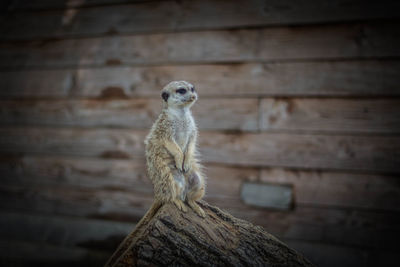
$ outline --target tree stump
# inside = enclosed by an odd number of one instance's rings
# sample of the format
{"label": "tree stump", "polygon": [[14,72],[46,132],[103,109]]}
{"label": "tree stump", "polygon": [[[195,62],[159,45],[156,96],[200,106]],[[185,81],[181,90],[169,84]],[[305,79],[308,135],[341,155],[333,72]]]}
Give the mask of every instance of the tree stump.
{"label": "tree stump", "polygon": [[235,217],[201,200],[200,205],[206,213],[206,218],[201,218],[190,209],[187,213],[183,213],[172,204],[163,205],[151,220],[137,231],[135,237],[131,234],[124,240],[106,265],[107,267],[128,266],[256,266],[314,266],[298,252],[290,248],[260,227]]}

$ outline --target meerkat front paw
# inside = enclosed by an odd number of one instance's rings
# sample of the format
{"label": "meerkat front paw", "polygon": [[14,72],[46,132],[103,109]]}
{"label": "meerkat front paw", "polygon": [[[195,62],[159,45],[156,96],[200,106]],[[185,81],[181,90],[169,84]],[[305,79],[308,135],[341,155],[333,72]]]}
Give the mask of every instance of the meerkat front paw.
{"label": "meerkat front paw", "polygon": [[174,203],[178,208],[179,209],[184,212],[187,212],[188,211],[187,208],[182,200],[177,199],[173,201]]}
{"label": "meerkat front paw", "polygon": [[199,215],[200,217],[205,218],[206,215],[203,209],[194,201],[188,201],[189,206],[195,211],[195,213]]}
{"label": "meerkat front paw", "polygon": [[193,159],[189,158],[185,158],[184,162],[183,163],[183,172],[185,173],[189,172],[190,168],[191,169],[193,161]]}
{"label": "meerkat front paw", "polygon": [[179,171],[183,172],[183,156],[176,156],[175,159],[175,166]]}

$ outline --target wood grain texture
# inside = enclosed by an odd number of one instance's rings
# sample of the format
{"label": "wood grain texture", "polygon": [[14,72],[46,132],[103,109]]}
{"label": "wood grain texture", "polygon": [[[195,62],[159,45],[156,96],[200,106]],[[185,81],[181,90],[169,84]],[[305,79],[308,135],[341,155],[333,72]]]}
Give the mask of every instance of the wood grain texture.
{"label": "wood grain texture", "polygon": [[[400,101],[396,99],[358,99],[284,98],[266,98],[261,100],[260,111],[259,115],[259,101],[255,98],[240,99],[236,98],[211,98],[207,97],[200,99],[193,109],[197,124],[201,130],[221,130],[262,131],[349,133],[400,133]],[[110,127],[140,129],[149,129],[161,110],[161,99],[143,99],[137,98],[124,100],[108,98],[109,99],[71,100],[16,100],[0,101],[0,125],[49,126]]]}
{"label": "wood grain texture", "polygon": [[377,61],[369,60],[370,61],[318,62],[272,63],[252,63],[174,66],[136,67],[124,67],[89,69],[78,69],[76,77],[76,88],[74,92],[76,96],[85,96],[98,97],[108,90],[119,91],[121,95],[129,97],[137,95],[158,96],[161,88],[170,81],[183,79],[193,82],[201,96],[259,96],[272,95],[285,96],[289,95],[348,96],[388,95],[399,95],[400,91],[398,87],[400,72],[400,63],[394,60]]}
{"label": "wood grain texture", "polygon": [[67,247],[71,248],[77,246],[87,249],[95,249],[99,251],[112,252],[119,243],[133,228],[134,224],[130,223],[116,222],[83,218],[78,218],[62,216],[50,216],[35,214],[27,214],[15,212],[1,212],[0,221],[0,233],[3,239],[8,239],[16,241],[25,241],[35,243],[35,242],[49,245]]}
{"label": "wood grain texture", "polygon": [[201,206],[206,213],[206,217],[199,220],[198,216],[191,210],[185,213],[181,212],[173,203],[167,203],[157,210],[152,218],[141,227],[133,232],[126,238],[107,263],[107,267],[118,267],[154,265],[166,266],[172,265],[221,266],[257,265],[262,266],[286,266],[290,267],[313,266],[308,260],[270,234],[263,228],[255,226],[248,222],[234,217],[228,213],[221,210],[202,201]]}
{"label": "wood grain texture", "polygon": [[[267,133],[257,134],[206,132],[202,131],[200,138],[200,151],[203,156],[203,161],[243,166],[288,167],[310,169],[329,169],[367,171],[391,173],[399,173],[399,162],[396,156],[400,148],[400,138],[390,136],[362,136],[318,135],[275,133]],[[147,131],[116,129],[66,129],[44,128],[1,128],[0,133],[0,152],[16,154],[24,153],[33,154],[79,156],[110,158],[144,158],[144,146],[143,141]]]}
{"label": "wood grain texture", "polygon": [[71,2],[59,1],[52,3],[23,2],[10,6],[11,10],[20,7],[26,8],[45,7],[55,8],[66,7],[62,10],[30,13],[13,13],[4,17],[0,32],[3,39],[18,39],[85,36],[93,36],[112,33],[130,34],[135,33],[150,33],[166,31],[233,28],[238,27],[255,27],[271,25],[288,25],[367,20],[382,18],[399,18],[397,10],[400,6],[396,1],[368,2],[358,0],[348,1],[334,1],[327,3],[315,0],[310,0],[299,3],[295,1],[267,1],[256,0],[248,1],[244,0],[234,1],[197,0],[193,1],[142,1],[125,5],[111,5],[80,9],[79,5],[88,6],[99,4],[109,4],[108,1]]}
{"label": "wood grain texture", "polygon": [[5,124],[14,125],[64,126],[99,127],[116,127],[149,129],[161,110],[162,100],[160,96],[160,99],[140,99],[122,100],[118,99],[102,100],[38,100],[32,101],[28,100],[22,101],[4,101],[1,106],[0,121]]}
{"label": "wood grain texture", "polygon": [[[209,198],[210,203],[217,205],[233,214],[234,216],[248,220],[253,223],[265,227],[267,231],[281,238],[316,242],[331,243],[352,246],[361,246],[369,248],[390,248],[396,244],[396,236],[399,232],[398,225],[400,218],[396,213],[366,210],[342,209],[327,207],[310,207],[298,205],[292,212],[250,208],[243,203],[231,204],[233,201],[224,198],[219,201]],[[74,186],[56,185],[16,186],[0,185],[0,208],[4,211],[12,212],[16,210],[23,212],[38,213],[52,215],[75,216],[90,218],[98,218],[130,222],[137,222],[151,205],[153,196],[135,193],[118,191],[110,189],[91,189]]]}
{"label": "wood grain texture", "polygon": [[64,70],[52,70],[50,71],[30,71],[22,72],[18,71],[14,72],[0,72],[0,78],[2,82],[0,86],[0,97],[14,97],[16,98],[29,97],[41,98],[39,97],[64,97],[68,96],[73,85],[74,81],[74,75],[72,71]]}
{"label": "wood grain texture", "polygon": [[9,11],[23,11],[30,10],[35,11],[39,10],[62,9],[76,8],[96,6],[103,5],[113,5],[134,3],[138,2],[155,1],[153,0],[91,0],[79,1],[57,0],[10,0]]}
{"label": "wood grain texture", "polygon": [[300,240],[283,240],[288,244],[295,249],[301,253],[308,256],[310,260],[318,266],[331,267],[344,266],[371,267],[376,265],[369,264],[373,259],[375,253],[370,250],[360,248],[352,247],[345,247],[332,244],[298,241]]}
{"label": "wood grain texture", "polygon": [[396,155],[400,144],[400,139],[397,137],[374,137],[326,135],[288,134],[264,133],[266,134],[231,134],[211,133],[203,133],[200,141],[200,150],[204,158],[208,162],[215,162],[245,166],[270,166],[295,167],[309,169],[326,169],[349,170],[379,171],[393,173],[399,173],[398,163]]}
{"label": "wood grain texture", "polygon": [[[287,185],[293,187],[295,205],[306,205],[322,207],[326,206],[348,208],[368,209],[394,211],[398,211],[400,203],[398,197],[400,189],[400,185],[396,176],[332,172],[304,171],[275,168],[241,168],[207,164],[205,171],[207,178],[207,190],[206,199],[223,207],[237,208],[242,206],[240,199],[240,192],[244,182],[266,182],[278,185]],[[0,171],[4,185],[24,185],[28,186],[55,185],[76,186],[93,189],[110,189],[128,192],[151,195],[153,190],[150,181],[147,177],[144,160],[93,159],[89,158],[49,157],[34,157],[26,156],[0,160]]]}
{"label": "wood grain texture", "polygon": [[79,156],[92,156],[106,158],[144,158],[144,145],[143,141],[147,132],[143,131],[99,129],[94,130],[84,129],[65,129],[47,128],[13,129],[1,128],[0,133],[1,151],[8,153],[26,153],[62,155]]}
{"label": "wood grain texture", "polygon": [[278,63],[253,63],[173,66],[133,67],[114,67],[62,70],[18,71],[0,72],[1,84],[0,96],[9,98],[72,97],[76,98],[89,97],[100,97],[129,98],[138,96],[159,97],[161,88],[170,81],[184,79],[192,82],[196,87],[200,95],[200,100],[204,96],[250,96],[255,97],[266,96],[396,96],[400,94],[399,84],[400,70],[400,63],[394,60],[366,61],[308,62]]}
{"label": "wood grain texture", "polygon": [[76,79],[76,90],[74,91],[77,96],[89,96],[94,97],[101,96],[107,89],[116,91],[119,89],[122,95],[129,97],[137,95],[158,96],[161,88],[170,81],[184,79],[192,82],[199,92],[200,96],[255,96],[276,95],[285,96],[289,95],[348,96],[389,95],[399,95],[400,91],[398,87],[400,72],[400,65],[396,60],[376,61],[333,62],[322,62],[270,63],[261,64],[255,63],[203,65],[139,67],[134,68],[124,67],[93,69],[78,69]]}
{"label": "wood grain texture", "polygon": [[65,266],[69,265],[78,266],[98,266],[104,263],[109,256],[108,253],[100,252],[76,247],[72,248],[48,245],[22,241],[4,240],[0,240],[0,256],[2,264],[6,266]]}
{"label": "wood grain texture", "polygon": [[364,133],[400,133],[400,101],[396,99],[314,99],[298,99],[294,98],[280,99],[272,99],[270,98],[261,100],[261,129],[266,131],[271,130],[285,130],[297,132],[301,131],[348,132],[353,133],[357,132]]}
{"label": "wood grain texture", "polygon": [[13,185],[9,184],[0,187],[0,197],[1,201],[0,208],[5,211],[17,211],[28,213],[38,213],[52,215],[72,216],[130,222],[138,222],[152,202],[152,193],[126,192],[120,190],[116,190],[111,187],[103,189],[82,187],[78,186],[37,184],[35,185]]}
{"label": "wood grain texture", "polygon": [[130,191],[133,193],[146,193],[151,195],[153,190],[150,180],[147,177],[145,164],[145,160],[98,159],[67,157],[27,157],[1,158],[0,163],[0,171],[3,177],[4,184],[13,185],[35,185],[39,186],[43,184],[52,185],[79,186],[84,188],[99,189],[109,189],[125,191]]}
{"label": "wood grain texture", "polygon": [[215,31],[207,31],[129,36],[112,36],[97,38],[88,38],[65,40],[50,40],[8,43],[4,42],[0,43],[0,67],[9,69],[27,67],[31,68],[56,67],[95,66],[126,64],[167,64],[225,62],[309,60],[354,58],[393,57],[399,56],[399,47],[400,37],[398,23],[390,23],[339,25],[327,25],[311,27],[283,27],[245,30]]}
{"label": "wood grain texture", "polygon": [[399,222],[400,218],[397,214],[389,213],[347,209],[349,210],[338,209],[326,207],[320,208],[298,206],[291,212],[279,211],[251,210],[244,206],[242,210],[225,208],[235,216],[242,218],[248,218],[252,223],[264,226],[266,230],[283,239],[302,240],[332,244],[354,246],[360,246],[366,248],[392,248],[396,243],[396,235],[400,234],[396,226]]}
{"label": "wood grain texture", "polygon": [[400,193],[400,182],[396,176],[385,176],[366,174],[331,172],[301,171],[289,170],[275,168],[271,169],[262,169],[260,181],[275,184],[292,185],[295,197],[295,203],[302,205],[311,205],[328,206],[382,210],[399,210],[400,200],[398,197]]}
{"label": "wood grain texture", "polygon": [[310,206],[323,208],[330,207],[349,209],[366,209],[399,212],[399,200],[398,198],[400,186],[397,176],[349,173],[343,172],[315,171],[305,171],[289,169],[275,168],[240,168],[207,164],[206,173],[208,178],[207,183],[208,184],[206,198],[209,202],[231,210],[240,210],[246,208],[239,196],[244,182],[255,182],[289,186],[293,188],[294,196],[294,206]]}
{"label": "wood grain texture", "polygon": [[[118,127],[140,129],[149,129],[158,116],[161,111],[162,105],[162,99],[160,97],[156,99],[140,99],[138,98],[126,100],[117,99],[83,100],[50,100],[0,101],[0,124],[11,125],[63,126],[98,127]],[[238,130],[243,130],[256,131],[258,128],[258,99],[240,99],[208,98],[206,99],[200,99],[193,108],[193,113],[196,119],[196,123],[201,129]]]}

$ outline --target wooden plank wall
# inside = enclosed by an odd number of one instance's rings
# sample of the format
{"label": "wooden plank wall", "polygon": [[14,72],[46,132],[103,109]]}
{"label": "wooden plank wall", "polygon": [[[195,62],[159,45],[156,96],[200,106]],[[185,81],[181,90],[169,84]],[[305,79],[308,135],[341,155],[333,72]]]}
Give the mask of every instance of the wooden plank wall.
{"label": "wooden plank wall", "polygon": [[[88,266],[101,265],[152,203],[152,188],[145,174],[143,139],[161,108],[159,90],[170,80],[185,79],[195,84],[200,96],[194,111],[200,130],[200,147],[208,176],[207,201],[251,222],[262,226],[304,254],[319,266],[388,266],[397,262],[400,215],[400,48],[400,4],[396,1],[319,1],[253,0],[131,1],[125,0],[47,1],[9,0],[1,3],[0,13],[0,169],[2,180],[0,187],[0,263],[53,263],[61,261]],[[291,210],[281,211],[247,206],[239,197],[243,182],[282,184],[293,187],[294,205]]]}

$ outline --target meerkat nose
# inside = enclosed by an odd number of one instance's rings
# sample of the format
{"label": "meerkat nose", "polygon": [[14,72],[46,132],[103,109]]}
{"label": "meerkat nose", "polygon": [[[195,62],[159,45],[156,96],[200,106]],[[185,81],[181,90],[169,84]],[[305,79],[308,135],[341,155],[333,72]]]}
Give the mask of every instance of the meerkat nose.
{"label": "meerkat nose", "polygon": [[194,96],[193,94],[191,97],[191,100],[195,100],[196,98],[195,94]]}

